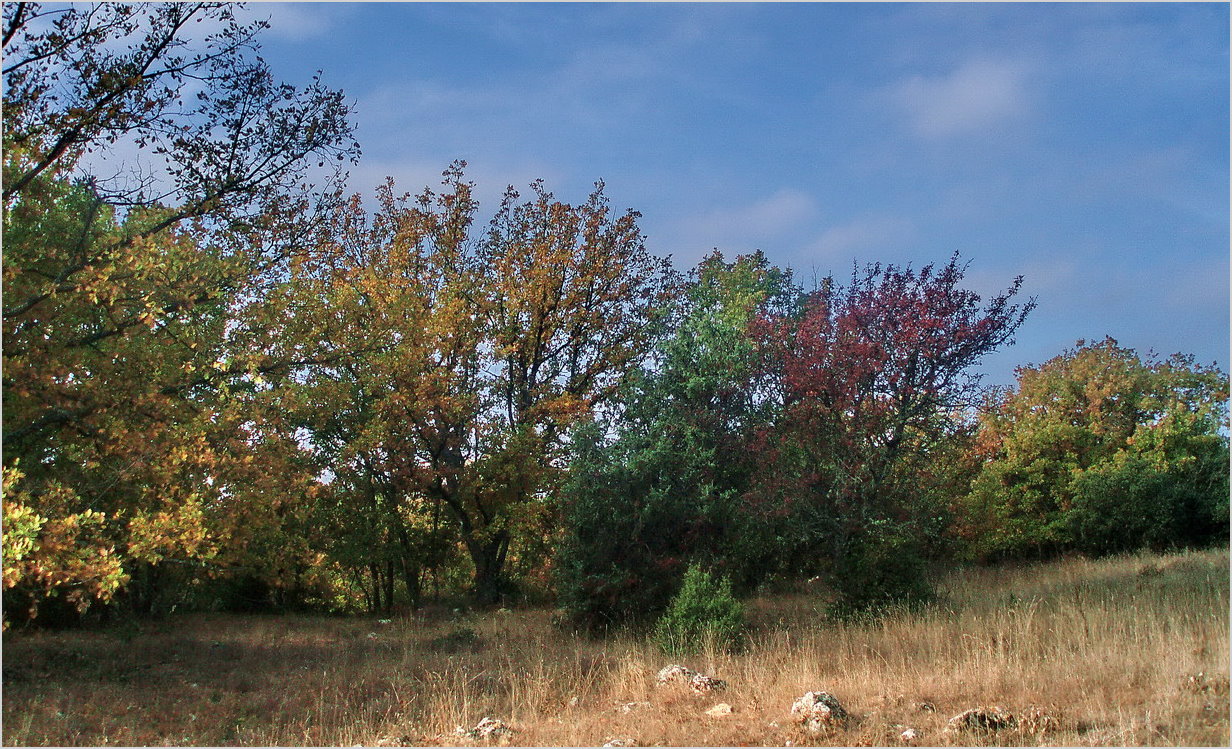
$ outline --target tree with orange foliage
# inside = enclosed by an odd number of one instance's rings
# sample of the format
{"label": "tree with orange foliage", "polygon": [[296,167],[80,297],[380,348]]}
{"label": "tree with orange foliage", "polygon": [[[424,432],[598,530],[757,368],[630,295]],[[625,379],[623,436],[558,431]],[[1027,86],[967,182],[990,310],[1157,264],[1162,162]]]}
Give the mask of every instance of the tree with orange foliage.
{"label": "tree with orange foliage", "polygon": [[428,190],[415,199],[394,196],[390,183],[379,191],[380,210],[369,220],[356,198],[335,223],[334,264],[320,290],[346,322],[333,334],[365,337],[381,350],[345,367],[314,367],[304,400],[314,415],[307,418],[319,454],[351,501],[379,510],[387,541],[402,548],[397,554],[411,597],[418,588],[416,565],[431,562],[407,524],[427,522],[437,536],[447,530],[464,546],[474,566],[474,592],[482,602],[496,601],[506,590],[505,569],[517,539],[541,539],[550,532],[556,485],[570,428],[583,416],[608,398],[625,370],[646,352],[656,314],[667,287],[668,264],[647,254],[633,212],[612,218],[601,184],[583,206],[559,203],[537,183],[533,200],[522,203],[511,189],[485,234],[475,237],[472,226],[477,207],[460,162],[446,171],[441,195]]}

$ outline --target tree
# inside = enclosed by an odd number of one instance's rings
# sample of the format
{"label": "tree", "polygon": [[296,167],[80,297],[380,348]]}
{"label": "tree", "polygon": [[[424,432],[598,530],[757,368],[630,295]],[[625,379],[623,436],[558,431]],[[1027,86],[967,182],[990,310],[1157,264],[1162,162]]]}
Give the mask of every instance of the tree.
{"label": "tree", "polygon": [[965,269],[956,254],[945,266],[920,268],[872,265],[854,273],[845,288],[826,278],[798,315],[766,314],[754,321],[753,331],[772,390],[783,406],[778,422],[762,436],[760,455],[763,478],[749,500],[763,510],[790,514],[798,565],[822,564],[847,600],[858,607],[922,593],[918,575],[907,575],[901,561],[921,553],[921,521],[935,509],[919,506],[913,480],[954,427],[953,415],[977,396],[979,379],[971,370],[982,357],[1008,343],[1034,305],[1033,299],[1021,305],[1010,303],[1021,287],[1021,278],[982,306],[980,296],[961,287]]}
{"label": "tree", "polygon": [[[510,190],[484,235],[475,238],[472,227],[477,207],[460,162],[446,171],[441,195],[428,190],[415,199],[394,196],[391,184],[379,191],[381,209],[369,221],[356,199],[336,223],[332,266],[322,270],[321,297],[328,300],[324,318],[339,320],[329,337],[364,338],[375,349],[360,362],[312,368],[305,404],[315,416],[307,421],[323,458],[354,498],[387,503],[386,519],[402,517],[414,506],[439,540],[446,520],[474,566],[474,592],[481,602],[494,602],[508,591],[505,570],[517,543],[550,531],[559,479],[573,425],[609,398],[627,369],[643,355],[665,289],[666,263],[646,253],[633,211],[613,218],[600,184],[583,206],[559,203],[537,183],[526,203]],[[394,522],[394,535],[408,552],[418,544]]]}
{"label": "tree", "polygon": [[[4,7],[4,306],[4,461],[18,515],[44,518],[25,571],[6,568],[5,586],[37,600],[61,591],[90,593],[74,597],[79,608],[111,595],[133,574],[153,580],[168,560],[200,562],[218,553],[221,536],[211,524],[256,474],[250,463],[229,461],[251,453],[252,429],[265,421],[258,411],[239,419],[238,402],[260,393],[262,376],[286,370],[289,363],[241,346],[244,329],[260,328],[261,301],[314,230],[311,208],[329,199],[306,183],[310,165],[355,156],[343,97],[315,81],[303,90],[275,83],[265,63],[252,54],[263,23],[240,25],[230,4],[100,5],[49,9],[27,2]],[[94,559],[120,560],[124,571],[57,568],[56,555],[41,552],[66,542],[52,530],[88,525]],[[148,155],[149,161],[117,159],[121,146]],[[198,20],[217,29],[201,39],[191,36]],[[73,544],[87,543],[84,533],[75,531]]]}
{"label": "tree", "polygon": [[745,627],[743,604],[734,597],[730,580],[715,577],[697,565],[691,565],[685,573],[679,588],[665,613],[656,623],[653,640],[667,655],[690,655],[710,646],[713,650],[730,650],[740,646]]}
{"label": "tree", "polygon": [[325,547],[334,560],[366,583],[368,605],[375,610],[392,606],[395,579],[400,579],[411,605],[417,605],[424,573],[441,561],[445,540],[455,538],[444,526],[448,502],[461,502],[480,454],[476,437],[489,396],[485,395],[482,311],[475,257],[468,244],[476,206],[459,164],[447,171],[440,196],[428,189],[415,198],[395,195],[391,181],[378,190],[379,211],[369,217],[357,196],[330,217],[329,240],[311,262],[297,265],[278,303],[290,329],[276,337],[284,343],[316,338],[331,348],[365,350],[364,355],[306,366],[288,393],[287,407],[307,431],[319,471],[330,476],[329,490],[321,495],[317,516],[335,530]]}
{"label": "tree", "polygon": [[770,265],[761,252],[727,262],[716,252],[701,261],[669,313],[654,361],[630,381],[621,396],[619,407],[578,435],[565,492],[565,532],[558,565],[558,586],[562,604],[578,624],[593,629],[651,616],[666,606],[687,566],[693,561],[726,571],[747,587],[768,571],[776,550],[741,511],[740,499],[753,480],[749,444],[753,431],[771,419],[754,381],[756,355],[747,331],[750,320],[762,310],[787,310],[798,294],[787,273]]}
{"label": "tree", "polygon": [[573,425],[610,400],[627,373],[649,354],[658,317],[671,288],[670,264],[646,251],[635,210],[614,217],[600,181],[584,205],[561,204],[536,181],[531,199],[521,202],[517,191],[508,191],[480,246],[479,257],[493,356],[497,369],[493,385],[498,409],[491,414],[486,481],[469,506],[461,506],[462,537],[476,566],[476,590],[482,600],[493,600],[501,593],[503,567],[517,526],[527,521],[526,512],[554,511],[559,479],[567,460],[567,437]]}
{"label": "tree", "polygon": [[974,554],[981,557],[1046,556],[1067,550],[1103,553],[1148,547],[1159,548],[1209,543],[1226,533],[1228,499],[1227,376],[1214,367],[1204,367],[1179,354],[1162,361],[1138,354],[1107,337],[1102,342],[1082,342],[1040,366],[1019,368],[1017,387],[1002,394],[982,416],[978,438],[984,464],[964,505],[968,520],[964,532]]}

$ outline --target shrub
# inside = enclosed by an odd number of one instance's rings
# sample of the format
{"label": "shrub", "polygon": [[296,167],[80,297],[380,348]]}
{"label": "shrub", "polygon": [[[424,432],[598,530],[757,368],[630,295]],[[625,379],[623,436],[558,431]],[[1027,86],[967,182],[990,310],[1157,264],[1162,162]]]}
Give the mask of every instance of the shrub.
{"label": "shrub", "polygon": [[694,564],[686,572],[680,589],[655,627],[654,641],[667,654],[695,652],[707,644],[725,650],[737,647],[742,637],[744,622],[743,604],[734,597],[730,580],[726,577],[718,578]]}
{"label": "shrub", "polygon": [[874,521],[868,530],[851,543],[834,565],[831,585],[839,596],[830,607],[830,614],[841,618],[880,613],[893,606],[916,607],[934,598],[935,594],[927,576],[927,567],[918,544],[913,541],[911,535],[891,529],[888,523]]}

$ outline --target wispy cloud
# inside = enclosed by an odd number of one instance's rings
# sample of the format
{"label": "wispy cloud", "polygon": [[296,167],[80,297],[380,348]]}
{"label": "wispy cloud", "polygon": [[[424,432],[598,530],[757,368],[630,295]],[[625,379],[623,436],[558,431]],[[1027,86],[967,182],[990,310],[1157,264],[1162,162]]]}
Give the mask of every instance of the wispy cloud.
{"label": "wispy cloud", "polygon": [[267,35],[282,41],[297,43],[311,41],[325,36],[337,23],[340,15],[349,12],[348,5],[335,3],[290,3],[286,2],[270,3],[261,2],[247,6],[243,11],[244,15],[255,18],[269,18],[271,25]]}
{"label": "wispy cloud", "polygon": [[914,75],[890,87],[887,92],[891,102],[906,117],[909,128],[917,135],[927,138],[940,138],[976,132],[1013,119],[1029,111],[1030,96],[1027,84],[1028,67],[1020,63],[982,59],[967,62],[945,75],[934,76]]}
{"label": "wispy cloud", "polygon": [[850,261],[871,250],[899,249],[902,244],[910,241],[915,234],[915,226],[911,220],[898,216],[865,216],[832,226],[824,230],[809,246],[808,254],[812,259],[840,262]]}
{"label": "wispy cloud", "polygon": [[742,251],[754,249],[766,241],[781,238],[797,231],[818,216],[818,207],[813,197],[798,189],[784,188],[745,205],[710,210],[681,220],[673,233],[681,243],[691,248],[712,247]]}

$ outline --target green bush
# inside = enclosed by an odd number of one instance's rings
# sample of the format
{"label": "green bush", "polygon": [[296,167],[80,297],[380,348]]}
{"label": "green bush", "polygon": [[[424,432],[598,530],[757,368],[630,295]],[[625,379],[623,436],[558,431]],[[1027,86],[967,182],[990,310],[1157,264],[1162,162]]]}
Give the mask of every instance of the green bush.
{"label": "green bush", "polygon": [[725,650],[733,649],[739,645],[743,634],[744,622],[743,604],[733,596],[730,579],[716,577],[694,564],[686,572],[680,589],[655,627],[654,641],[667,654],[679,654],[695,652],[708,645]]}
{"label": "green bush", "polygon": [[879,613],[896,606],[915,607],[932,600],[935,594],[927,575],[927,566],[918,543],[908,534],[890,527],[889,523],[873,521],[867,531],[849,544],[846,552],[839,557],[834,567],[831,586],[839,596],[830,607],[830,615],[842,618]]}
{"label": "green bush", "polygon": [[1089,554],[1111,554],[1146,548],[1162,550],[1182,539],[1180,514],[1182,499],[1169,475],[1154,468],[1138,456],[1130,456],[1122,459],[1104,462],[1075,476],[1072,485],[1073,500],[1067,516],[1072,547]]}

